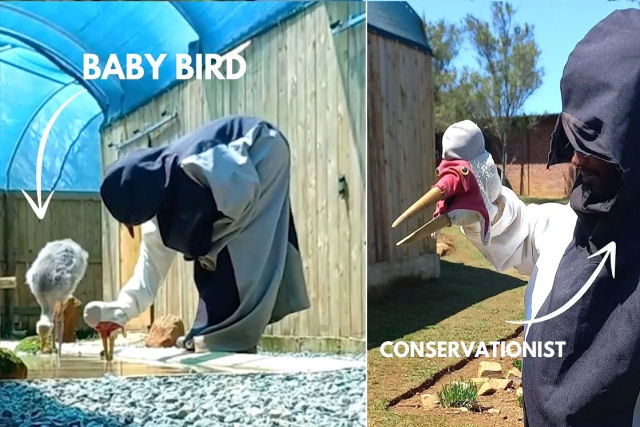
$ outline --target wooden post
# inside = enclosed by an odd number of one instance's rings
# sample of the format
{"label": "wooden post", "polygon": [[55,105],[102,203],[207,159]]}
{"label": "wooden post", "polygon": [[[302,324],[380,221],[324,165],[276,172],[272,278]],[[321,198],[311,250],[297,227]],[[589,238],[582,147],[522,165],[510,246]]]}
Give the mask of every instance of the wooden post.
{"label": "wooden post", "polygon": [[4,309],[2,311],[3,315],[0,321],[0,335],[7,336],[13,331],[12,316],[12,310],[11,291],[16,288],[16,277],[0,277],[0,290],[2,294],[3,305]]}

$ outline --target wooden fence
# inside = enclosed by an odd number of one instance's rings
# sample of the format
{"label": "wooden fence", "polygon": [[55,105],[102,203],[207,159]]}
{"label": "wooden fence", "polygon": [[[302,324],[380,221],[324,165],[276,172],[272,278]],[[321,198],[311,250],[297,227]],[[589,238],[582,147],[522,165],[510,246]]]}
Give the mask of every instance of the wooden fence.
{"label": "wooden fence", "polygon": [[[349,350],[364,348],[365,328],[364,249],[365,187],[363,159],[364,147],[364,84],[365,26],[359,25],[332,36],[331,23],[348,21],[348,16],[364,11],[364,4],[357,2],[327,4],[318,3],[253,39],[243,54],[247,64],[245,77],[235,81],[193,80],[177,86],[103,130],[103,159],[107,165],[135,147],[164,145],[218,117],[236,114],[259,116],[277,125],[291,143],[291,199],[311,302],[311,309],[290,316],[269,327],[263,345],[280,349]],[[136,320],[136,325],[148,325],[152,318],[167,313],[179,314],[189,326],[194,319],[197,297],[190,264],[177,260],[172,266],[166,282],[155,301],[153,311]],[[129,238],[121,233],[118,225],[106,213],[103,217],[104,285],[105,298],[114,298],[131,268],[129,264],[136,246],[120,240]],[[122,142],[175,112],[178,118],[123,150],[119,151],[109,146]],[[348,190],[343,196],[339,190],[345,182]]]}
{"label": "wooden fence", "polygon": [[435,256],[435,241],[429,237],[418,243],[396,247],[395,243],[430,219],[432,210],[407,221],[395,229],[391,228],[392,221],[423,194],[434,182],[436,165],[433,120],[433,84],[431,58],[427,53],[369,31],[367,56],[368,62],[368,118],[367,122],[368,156],[368,284],[370,288],[385,284],[403,276],[417,276],[426,277],[437,274],[438,262]]}
{"label": "wooden fence", "polygon": [[[0,216],[2,223],[0,230],[2,269],[2,276],[16,276],[18,286],[11,294],[12,318],[14,314],[19,323],[18,328],[27,328],[33,333],[40,314],[39,306],[25,283],[25,273],[43,246],[49,241],[66,238],[71,238],[82,246],[90,255],[88,269],[75,294],[84,304],[90,301],[102,299],[102,258],[101,235],[101,210],[99,197],[95,195],[56,192],[51,201],[43,220],[38,220],[22,193],[12,192],[3,194]],[[86,328],[80,316],[77,322],[77,328]]]}

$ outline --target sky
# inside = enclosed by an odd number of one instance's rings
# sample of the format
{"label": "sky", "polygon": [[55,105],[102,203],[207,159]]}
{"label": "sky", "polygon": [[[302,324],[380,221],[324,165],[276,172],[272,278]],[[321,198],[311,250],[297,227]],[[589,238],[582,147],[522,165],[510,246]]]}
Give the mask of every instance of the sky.
{"label": "sky", "polygon": [[[624,0],[611,1],[605,0],[521,0],[512,0],[511,3],[516,9],[514,22],[520,24],[527,23],[534,26],[534,35],[540,51],[540,63],[544,72],[541,86],[532,94],[523,107],[523,113],[530,114],[557,113],[561,111],[560,82],[564,66],[571,51],[593,26],[616,9],[639,8],[640,2]],[[420,16],[425,16],[428,23],[442,18],[451,23],[459,23],[468,13],[487,21],[491,18],[490,6],[492,1],[484,0],[409,0],[410,4]],[[465,42],[461,47],[458,57],[453,63],[457,66],[477,66],[476,56],[469,43]]]}

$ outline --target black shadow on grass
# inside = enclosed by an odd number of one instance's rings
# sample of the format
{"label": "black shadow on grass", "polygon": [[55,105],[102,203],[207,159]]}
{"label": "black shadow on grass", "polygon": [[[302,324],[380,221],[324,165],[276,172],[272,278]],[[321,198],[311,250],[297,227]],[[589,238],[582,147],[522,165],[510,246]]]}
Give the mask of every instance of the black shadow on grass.
{"label": "black shadow on grass", "polygon": [[[0,380],[0,426],[21,426],[25,425],[34,426],[83,426],[87,425],[117,427],[126,425],[123,419],[80,409],[74,406],[66,406],[34,386],[28,381]],[[94,391],[83,389],[87,396]],[[79,385],[78,390],[86,386]]]}
{"label": "black shadow on grass", "polygon": [[441,260],[441,277],[436,280],[425,280],[407,279],[390,285],[383,295],[368,299],[367,314],[368,321],[367,343],[368,349],[376,348],[386,341],[392,341],[436,323],[474,304],[506,291],[525,285],[526,281],[494,271]]}

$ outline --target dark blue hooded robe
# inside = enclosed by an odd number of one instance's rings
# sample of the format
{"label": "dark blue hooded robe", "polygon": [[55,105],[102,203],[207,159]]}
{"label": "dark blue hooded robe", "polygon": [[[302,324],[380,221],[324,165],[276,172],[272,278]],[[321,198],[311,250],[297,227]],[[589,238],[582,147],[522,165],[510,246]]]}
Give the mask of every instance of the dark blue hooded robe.
{"label": "dark blue hooded robe", "polygon": [[134,150],[108,167],[101,188],[101,198],[109,211],[121,224],[143,224],[143,238],[140,258],[134,275],[121,291],[117,302],[130,320],[150,304],[169,267],[173,252],[180,253],[187,261],[194,261],[194,279],[200,297],[194,323],[184,342],[187,347],[199,350],[240,351],[254,348],[268,324],[309,306],[296,234],[290,210],[289,191],[289,150],[287,141],[275,127],[257,118],[231,117],[217,120],[167,146]]}
{"label": "dark blue hooded robe", "polygon": [[613,240],[617,247],[615,279],[612,278],[611,263],[607,262],[589,290],[575,305],[558,317],[529,326],[526,341],[567,341],[564,357],[541,358],[526,357],[523,364],[523,386],[526,426],[640,426],[639,399],[640,387],[640,209],[640,10],[615,11],[595,26],[575,48],[568,59],[561,82],[562,108],[552,139],[549,165],[569,160],[575,150],[614,164],[619,170],[620,182],[616,196],[600,199],[591,193],[578,174],[570,199],[570,205],[577,215],[573,238],[561,258],[551,290],[538,313],[540,317],[559,308],[574,295],[600,263],[601,257],[587,258]]}

